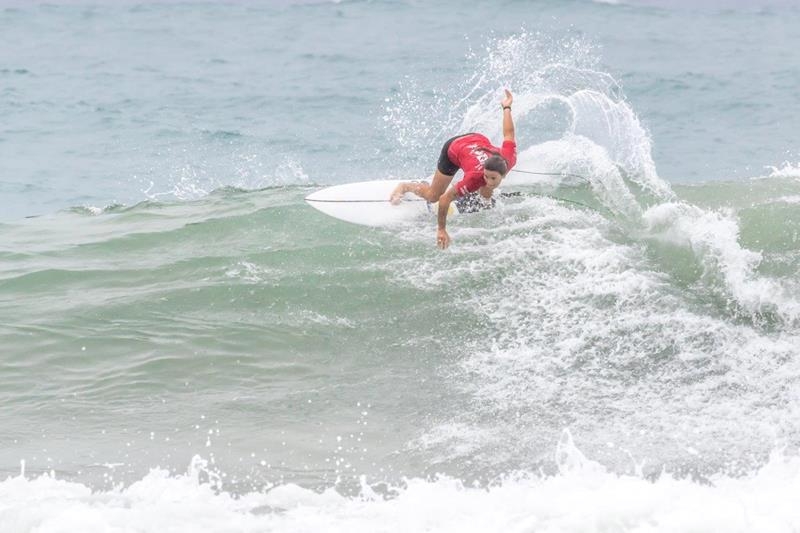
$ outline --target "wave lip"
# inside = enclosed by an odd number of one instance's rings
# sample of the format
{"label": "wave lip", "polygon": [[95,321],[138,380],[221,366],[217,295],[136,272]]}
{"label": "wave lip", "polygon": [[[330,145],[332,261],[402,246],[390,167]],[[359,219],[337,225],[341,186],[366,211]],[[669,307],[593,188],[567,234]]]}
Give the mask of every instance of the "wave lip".
{"label": "wave lip", "polygon": [[709,211],[681,202],[660,204],[648,210],[645,215],[646,224],[651,236],[691,248],[712,285],[716,279],[723,284],[726,293],[748,314],[755,315],[774,313],[790,324],[800,319],[800,302],[792,298],[780,281],[760,275],[757,270],[763,259],[763,254],[743,247],[739,244],[739,224],[731,211]]}

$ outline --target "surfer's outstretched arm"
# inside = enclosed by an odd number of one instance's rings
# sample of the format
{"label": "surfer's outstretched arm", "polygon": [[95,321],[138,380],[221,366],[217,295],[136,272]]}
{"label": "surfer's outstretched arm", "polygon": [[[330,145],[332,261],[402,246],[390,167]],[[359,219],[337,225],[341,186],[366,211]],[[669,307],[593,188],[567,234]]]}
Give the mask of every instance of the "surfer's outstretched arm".
{"label": "surfer's outstretched arm", "polygon": [[450,243],[450,238],[446,230],[446,221],[451,203],[456,198],[456,191],[452,187],[439,197],[438,204],[438,218],[437,245],[442,249],[446,249]]}
{"label": "surfer's outstretched arm", "polygon": [[502,100],[501,104],[503,108],[503,136],[505,141],[510,141],[515,142],[515,130],[511,113],[511,106],[513,102],[513,95],[506,88],[505,93],[506,97]]}

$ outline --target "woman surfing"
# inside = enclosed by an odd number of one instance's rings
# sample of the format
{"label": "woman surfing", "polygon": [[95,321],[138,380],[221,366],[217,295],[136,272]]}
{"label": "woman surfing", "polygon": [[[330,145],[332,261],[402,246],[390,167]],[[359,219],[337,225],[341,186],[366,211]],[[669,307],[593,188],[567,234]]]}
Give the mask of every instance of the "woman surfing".
{"label": "woman surfing", "polygon": [[[513,95],[506,89],[504,98],[501,102],[503,117],[503,143],[499,148],[492,145],[488,138],[478,133],[468,133],[451,138],[443,145],[434,175],[430,184],[422,182],[405,182],[398,185],[393,192],[390,199],[395,206],[400,203],[404,194],[408,192],[414,193],[432,203],[438,202],[438,218],[437,245],[442,249],[448,248],[451,240],[446,230],[446,220],[450,204],[455,200],[476,191],[485,199],[491,199],[493,193],[516,162],[516,147],[514,126],[511,114]],[[459,169],[463,170],[464,176],[454,187],[447,189]]]}

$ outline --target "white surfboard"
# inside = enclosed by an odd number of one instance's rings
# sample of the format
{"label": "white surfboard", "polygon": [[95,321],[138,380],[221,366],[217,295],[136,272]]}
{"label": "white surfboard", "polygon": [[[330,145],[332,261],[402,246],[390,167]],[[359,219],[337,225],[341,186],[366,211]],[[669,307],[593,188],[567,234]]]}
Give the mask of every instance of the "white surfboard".
{"label": "white surfboard", "polygon": [[[371,181],[343,184],[329,187],[316,191],[305,198],[307,203],[322,212],[337,219],[366,226],[390,226],[408,222],[427,217],[435,217],[439,204],[431,204],[412,193],[406,193],[400,205],[393,205],[389,200],[391,194],[398,184],[410,180],[378,180]],[[455,205],[451,204],[449,215],[457,213]]]}

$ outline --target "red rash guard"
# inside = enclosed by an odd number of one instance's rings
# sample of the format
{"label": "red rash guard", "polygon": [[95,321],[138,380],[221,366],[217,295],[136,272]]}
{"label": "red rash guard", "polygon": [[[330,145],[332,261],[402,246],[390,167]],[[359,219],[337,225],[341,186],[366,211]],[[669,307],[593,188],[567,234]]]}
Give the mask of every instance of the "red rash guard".
{"label": "red rash guard", "polygon": [[464,177],[454,186],[459,197],[468,193],[476,191],[485,185],[484,174],[484,163],[491,156],[493,152],[497,152],[507,161],[509,170],[516,164],[516,142],[505,140],[500,148],[494,147],[485,136],[477,133],[473,133],[455,139],[450,145],[447,154],[451,162],[461,168],[464,172]]}

